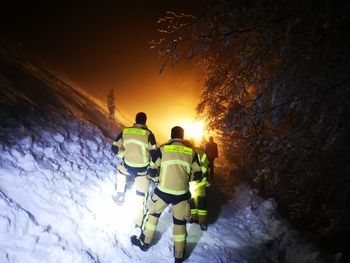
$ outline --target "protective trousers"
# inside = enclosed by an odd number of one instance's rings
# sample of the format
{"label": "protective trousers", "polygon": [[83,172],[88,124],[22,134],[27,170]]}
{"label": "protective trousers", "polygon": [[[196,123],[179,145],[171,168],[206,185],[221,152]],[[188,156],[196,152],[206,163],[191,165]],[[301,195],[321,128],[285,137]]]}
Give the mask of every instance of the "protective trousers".
{"label": "protective trousers", "polygon": [[149,189],[150,185],[150,180],[144,175],[142,176],[137,176],[135,179],[136,192],[135,205],[135,215],[134,222],[137,226],[141,227],[143,222],[143,219],[147,209],[146,209],[148,194]]}
{"label": "protective trousers", "polygon": [[[173,230],[174,252],[175,258],[183,258],[184,256],[185,246],[187,234],[186,227],[186,222],[185,218],[189,216],[189,208],[188,199],[172,205],[173,225]],[[144,243],[150,244],[153,239],[160,215],[169,204],[164,201],[157,194],[153,194],[150,201],[149,210],[145,218],[143,226],[143,233],[140,235]]]}
{"label": "protective trousers", "polygon": [[190,183],[195,185],[195,187],[193,187],[193,193],[191,192],[192,197],[189,201],[191,212],[191,217],[192,219],[197,221],[197,219],[200,224],[206,224],[207,222],[208,211],[207,208],[206,185],[206,180],[202,180],[202,181],[198,183],[196,182],[190,182]]}
{"label": "protective trousers", "polygon": [[[135,201],[135,211],[134,224],[141,227],[146,209],[148,194],[149,189],[150,185],[150,180],[146,177],[146,173],[140,173],[141,175],[136,176],[135,179],[136,196]],[[124,166],[118,166],[116,178],[116,189],[117,193],[124,193],[125,191],[126,182],[127,176],[131,176],[128,171]]]}

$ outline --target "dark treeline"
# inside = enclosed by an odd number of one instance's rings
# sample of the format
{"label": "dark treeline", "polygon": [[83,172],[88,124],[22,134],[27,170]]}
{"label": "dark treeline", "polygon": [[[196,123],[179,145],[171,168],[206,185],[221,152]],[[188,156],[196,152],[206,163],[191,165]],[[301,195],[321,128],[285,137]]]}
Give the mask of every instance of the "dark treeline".
{"label": "dark treeline", "polygon": [[350,6],[349,2],[328,0],[314,1],[299,1],[238,0],[234,1],[215,1],[201,17],[170,12],[159,21],[162,38],[152,43],[162,62],[162,68],[198,56],[205,69],[205,86],[197,109],[199,114],[208,120],[211,128],[220,131],[225,147],[224,152],[232,167],[237,167],[233,174],[249,182],[260,190],[262,196],[272,196],[278,201],[282,214],[317,243],[331,252],[344,251],[349,242],[350,198],[350,98]]}

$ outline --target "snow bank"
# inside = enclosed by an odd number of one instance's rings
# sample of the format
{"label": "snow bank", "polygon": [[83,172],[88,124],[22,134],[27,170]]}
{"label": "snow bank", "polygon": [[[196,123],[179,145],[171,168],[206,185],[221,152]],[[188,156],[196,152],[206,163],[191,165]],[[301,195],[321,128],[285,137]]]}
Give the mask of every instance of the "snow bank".
{"label": "snow bank", "polygon": [[240,236],[249,235],[249,239],[254,240],[255,245],[262,248],[264,252],[261,256],[260,261],[258,257],[247,262],[268,262],[303,263],[320,262],[324,263],[337,262],[341,262],[341,254],[332,256],[323,254],[315,247],[301,238],[298,232],[293,229],[287,221],[279,217],[275,200],[271,199],[265,200],[258,196],[255,190],[253,190],[246,186],[241,186],[236,189],[235,198],[229,202],[229,204],[225,211],[231,210],[235,214],[231,222],[236,229],[235,232]]}
{"label": "snow bank", "polygon": [[[0,262],[116,262],[120,263],[139,262],[161,263],[173,261],[172,218],[169,206],[161,216],[154,243],[146,254],[130,244],[131,225],[133,214],[133,190],[128,191],[125,205],[121,208],[113,202],[111,196],[114,190],[114,167],[117,161],[110,151],[111,140],[107,138],[103,124],[109,124],[107,115],[102,112],[87,98],[73,90],[66,92],[67,88],[55,78],[39,68],[27,63],[20,62],[26,64],[26,72],[19,66],[0,65],[4,70],[0,75],[0,87],[1,91],[0,108]],[[226,203],[215,202],[219,212],[209,226],[208,231],[202,232],[197,224],[188,225],[187,262],[326,262],[324,258],[315,249],[299,239],[296,233],[290,229],[287,223],[277,217],[275,201],[260,199],[253,190],[245,187],[239,187],[233,200]],[[209,198],[214,198],[219,189],[212,189]],[[334,258],[329,257],[327,262],[336,262]]]}
{"label": "snow bank", "polygon": [[93,257],[97,247],[95,236],[96,232],[109,231],[96,218],[95,208],[97,200],[104,202],[101,198],[105,189],[110,193],[113,189],[113,176],[109,174],[112,169],[112,156],[110,152],[110,141],[105,138],[99,130],[90,125],[71,118],[49,119],[44,118],[26,118],[27,126],[20,125],[0,130],[1,143],[0,164],[0,240],[2,255],[0,262],[35,262],[45,261],[50,262],[88,262]]}

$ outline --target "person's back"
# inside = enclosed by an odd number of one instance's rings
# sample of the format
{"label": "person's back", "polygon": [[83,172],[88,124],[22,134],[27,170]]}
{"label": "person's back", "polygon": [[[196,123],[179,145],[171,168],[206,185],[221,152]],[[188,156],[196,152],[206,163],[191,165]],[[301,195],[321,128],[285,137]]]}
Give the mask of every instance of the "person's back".
{"label": "person's back", "polygon": [[145,113],[140,112],[136,115],[135,122],[132,127],[124,128],[114,141],[112,145],[112,150],[117,156],[123,160],[117,167],[116,190],[116,196],[113,198],[118,205],[123,205],[124,201],[125,189],[127,176],[135,176],[136,196],[135,200],[137,209],[134,222],[136,227],[141,227],[142,224],[144,211],[146,207],[146,202],[150,185],[150,181],[147,175],[148,168],[151,161],[157,153],[156,141],[152,132],[147,128],[146,123],[147,117]]}
{"label": "person's back", "polygon": [[159,219],[161,214],[168,205],[172,204],[173,224],[173,235],[175,262],[182,262],[184,258],[184,251],[186,240],[186,220],[189,216],[189,206],[188,201],[190,197],[189,188],[189,180],[194,179],[201,180],[201,169],[198,162],[198,157],[194,150],[183,141],[184,131],[181,127],[175,126],[171,132],[171,140],[166,144],[160,147],[158,152],[159,156],[156,161],[153,170],[160,168],[159,183],[152,196],[148,213],[145,218],[144,228],[140,236],[132,236],[131,242],[142,250],[147,251],[153,239]]}
{"label": "person's back", "polygon": [[161,154],[162,158],[161,164],[163,168],[160,172],[158,188],[162,191],[166,193],[173,194],[185,194],[188,190],[189,187],[188,178],[192,163],[194,151],[189,147],[187,147],[181,139],[172,139],[169,143],[160,147]]}
{"label": "person's back", "polygon": [[128,127],[123,129],[122,133],[123,141],[123,145],[125,150],[124,157],[124,161],[128,166],[136,168],[137,167],[145,167],[149,165],[150,159],[150,151],[155,149],[154,144],[150,144],[149,139],[150,136],[153,136],[152,132],[144,125],[135,123],[132,127]]}

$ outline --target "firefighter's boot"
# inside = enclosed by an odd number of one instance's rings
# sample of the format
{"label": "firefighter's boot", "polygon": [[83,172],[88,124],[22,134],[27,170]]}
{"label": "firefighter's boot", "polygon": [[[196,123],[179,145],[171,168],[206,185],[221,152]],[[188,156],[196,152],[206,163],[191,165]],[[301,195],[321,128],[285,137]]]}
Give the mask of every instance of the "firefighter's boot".
{"label": "firefighter's boot", "polygon": [[123,205],[125,201],[124,194],[123,192],[117,192],[117,195],[112,197],[114,198],[113,199],[117,205],[121,206]]}
{"label": "firefighter's boot", "polygon": [[140,238],[134,235],[131,238],[131,243],[134,245],[139,247],[142,251],[146,252],[149,248],[149,244],[144,243]]}

